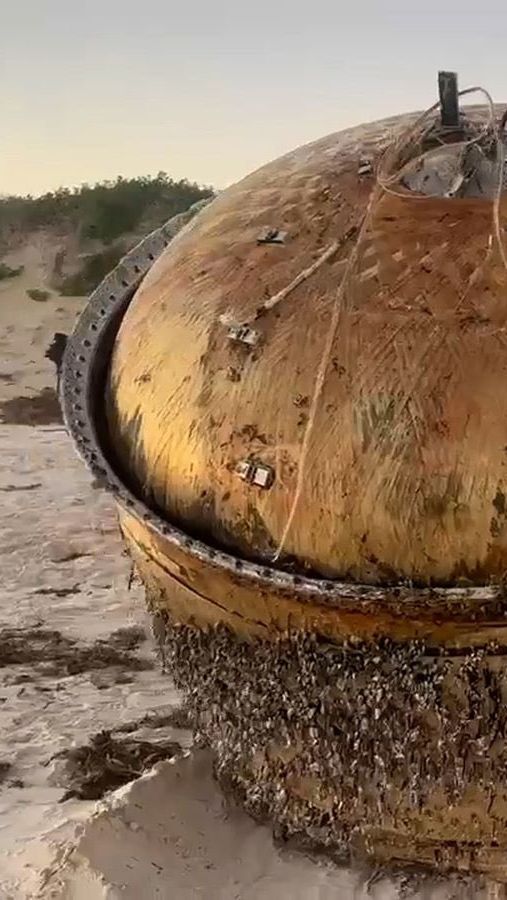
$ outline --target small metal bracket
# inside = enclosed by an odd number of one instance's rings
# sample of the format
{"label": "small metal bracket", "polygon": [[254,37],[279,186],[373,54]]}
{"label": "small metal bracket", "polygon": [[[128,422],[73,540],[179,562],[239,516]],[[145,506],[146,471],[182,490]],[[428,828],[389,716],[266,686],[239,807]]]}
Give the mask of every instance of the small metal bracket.
{"label": "small metal bracket", "polygon": [[276,228],[267,228],[257,237],[257,242],[259,245],[264,244],[284,244],[287,236],[287,231],[282,231]]}
{"label": "small metal bracket", "polygon": [[259,341],[260,337],[260,333],[257,331],[244,324],[242,325],[234,323],[229,325],[228,332],[228,337],[231,341],[243,343],[249,346],[255,346]]}
{"label": "small metal bracket", "polygon": [[373,166],[371,161],[367,159],[361,159],[359,163],[358,172],[358,176],[364,176],[373,174]]}
{"label": "small metal bracket", "polygon": [[446,71],[439,71],[438,76],[438,80],[442,127],[449,128],[459,128],[460,123],[459,108],[458,80],[457,73]]}
{"label": "small metal bracket", "polygon": [[269,489],[272,485],[275,479],[275,473],[272,467],[266,464],[247,459],[239,462],[236,468],[236,474],[244,481],[249,484],[265,489]]}

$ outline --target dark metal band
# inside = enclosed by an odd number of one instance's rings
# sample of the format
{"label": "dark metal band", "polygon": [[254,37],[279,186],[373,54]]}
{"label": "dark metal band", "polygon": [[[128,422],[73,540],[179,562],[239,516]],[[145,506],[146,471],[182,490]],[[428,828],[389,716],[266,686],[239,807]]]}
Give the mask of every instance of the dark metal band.
{"label": "dark metal band", "polygon": [[60,396],[66,426],[80,455],[101,485],[110,492],[124,509],[168,541],[184,549],[189,555],[209,564],[273,589],[296,596],[303,601],[312,601],[337,607],[344,604],[383,606],[386,602],[406,603],[406,612],[409,616],[414,608],[431,606],[452,615],[484,618],[501,615],[502,602],[500,591],[494,585],[441,588],[415,588],[407,582],[394,586],[380,587],[306,577],[234,557],[187,535],[162,518],[133,493],[112,466],[102,439],[100,423],[104,421],[103,384],[115,338],[126,310],[142,279],[165,248],[206,203],[202,201],[185,213],[172,219],[161,228],[153,232],[128,253],[92,294],[68,341],[64,357]]}

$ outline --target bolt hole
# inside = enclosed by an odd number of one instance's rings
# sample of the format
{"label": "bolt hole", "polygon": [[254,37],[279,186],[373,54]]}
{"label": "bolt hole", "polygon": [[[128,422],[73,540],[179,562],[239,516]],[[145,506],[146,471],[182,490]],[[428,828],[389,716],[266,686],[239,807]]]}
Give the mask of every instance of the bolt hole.
{"label": "bolt hole", "polygon": [[80,355],[77,357],[78,361],[82,362],[86,362],[86,357],[82,355]]}
{"label": "bolt hole", "polygon": [[155,258],[153,254],[151,252],[149,255],[148,253],[148,258],[150,261],[154,261]]}
{"label": "bolt hole", "polygon": [[243,562],[240,560],[235,560],[235,562],[234,564],[236,569],[238,570],[242,570],[243,568]]}
{"label": "bolt hole", "polygon": [[99,311],[99,315],[101,316],[105,316],[106,314],[106,310],[103,308],[102,307]]}
{"label": "bolt hole", "polygon": [[112,292],[109,296],[109,299],[110,301],[114,301],[116,298],[115,294],[113,293]]}
{"label": "bolt hole", "polygon": [[93,331],[97,331],[98,327],[96,323],[92,323],[90,326],[90,329]]}
{"label": "bolt hole", "polygon": [[91,341],[87,339],[83,340],[83,346],[84,346],[88,348],[92,346]]}

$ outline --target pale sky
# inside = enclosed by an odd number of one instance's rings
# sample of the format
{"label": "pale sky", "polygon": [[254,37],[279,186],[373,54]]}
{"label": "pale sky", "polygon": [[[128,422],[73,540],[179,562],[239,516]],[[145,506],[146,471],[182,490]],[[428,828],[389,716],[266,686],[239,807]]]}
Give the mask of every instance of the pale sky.
{"label": "pale sky", "polygon": [[429,106],[436,98],[436,77],[438,68],[457,69],[461,88],[478,83],[489,89],[496,102],[507,101],[507,0],[492,3],[467,0],[402,0],[348,0],[145,0],[0,0],[0,193],[31,193],[124,175],[156,174],[161,168],[172,176],[224,187],[265,162],[298,145],[356,123]]}

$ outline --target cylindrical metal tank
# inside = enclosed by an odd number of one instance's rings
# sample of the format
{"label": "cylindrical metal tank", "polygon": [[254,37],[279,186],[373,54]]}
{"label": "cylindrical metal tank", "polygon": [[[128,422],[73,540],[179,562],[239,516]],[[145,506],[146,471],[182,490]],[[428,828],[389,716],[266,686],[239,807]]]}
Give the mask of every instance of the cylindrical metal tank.
{"label": "cylindrical metal tank", "polygon": [[506,644],[507,467],[507,256],[503,245],[504,193],[503,141],[497,109],[473,108],[456,118],[442,95],[441,115],[406,116],[333,134],[268,165],[218,196],[205,208],[161,230],[128,256],[92,298],[66,352],[63,402],[66,419],[84,458],[118,501],[122,534],[146,589],[160,644],[195,716],[197,727],[216,751],[218,776],[255,815],[269,815],[281,835],[343,855],[358,853],[380,860],[507,874],[507,750],[504,707],[507,694],[503,651]]}

